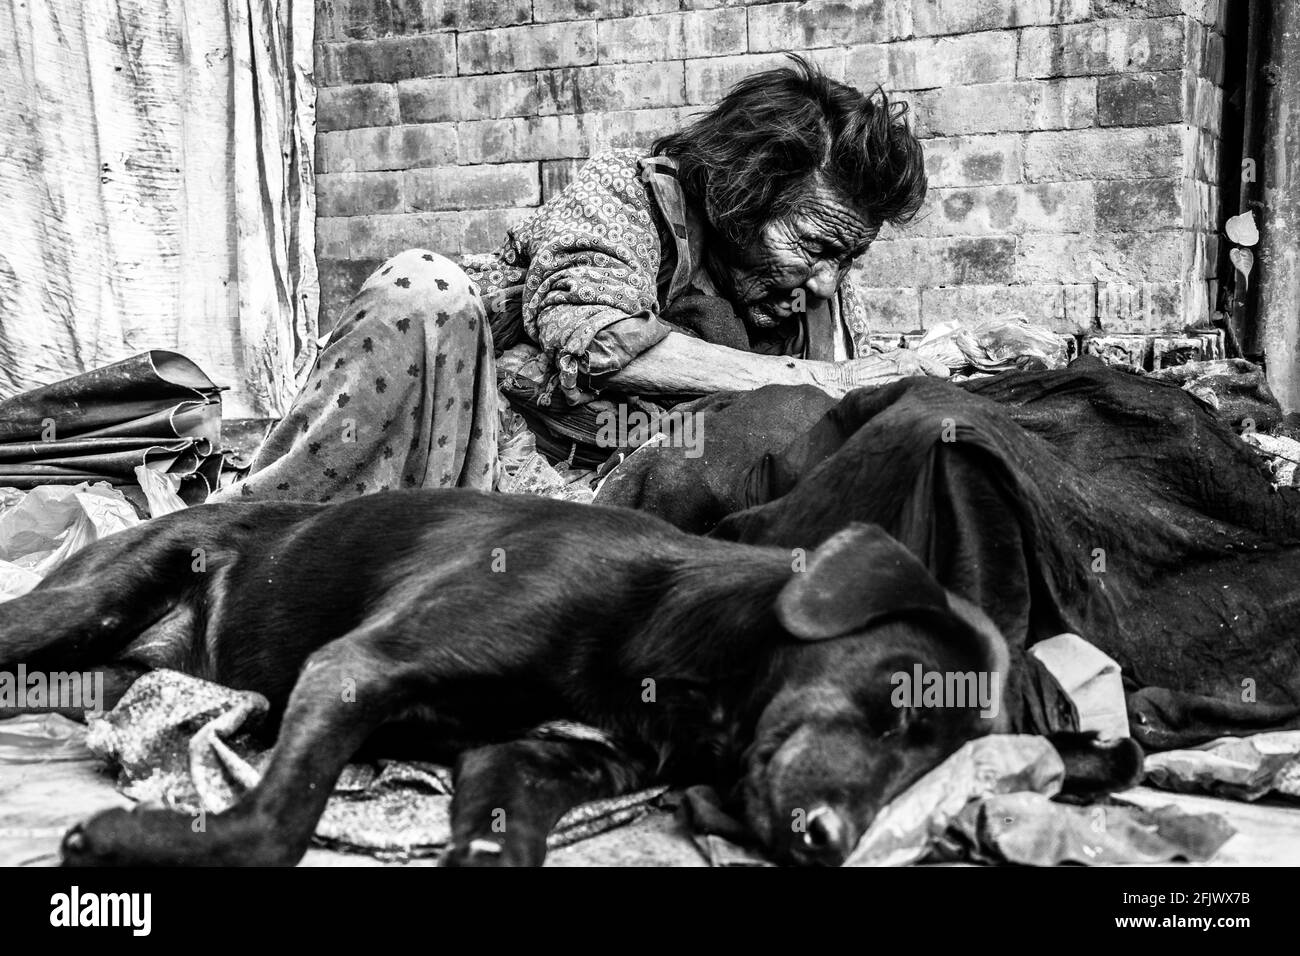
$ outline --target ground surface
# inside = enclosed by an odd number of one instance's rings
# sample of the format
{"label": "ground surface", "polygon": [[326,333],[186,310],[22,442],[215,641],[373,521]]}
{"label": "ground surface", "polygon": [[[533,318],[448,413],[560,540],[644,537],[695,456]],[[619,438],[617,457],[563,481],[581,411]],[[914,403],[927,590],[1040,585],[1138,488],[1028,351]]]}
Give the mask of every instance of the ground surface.
{"label": "ground surface", "polygon": [[[6,735],[4,722],[0,721],[0,865],[56,865],[61,834],[70,826],[98,810],[131,803],[116,791],[112,779],[77,740],[53,740],[42,744]],[[1218,812],[1238,830],[1209,865],[1300,865],[1300,806],[1272,802],[1252,804],[1138,788],[1121,795],[1146,806],[1177,805],[1190,812]],[[548,865],[705,866],[705,860],[670,814],[658,811],[633,824],[556,851],[549,857]],[[303,862],[308,866],[433,865],[433,860],[386,864],[367,856],[313,848]]]}

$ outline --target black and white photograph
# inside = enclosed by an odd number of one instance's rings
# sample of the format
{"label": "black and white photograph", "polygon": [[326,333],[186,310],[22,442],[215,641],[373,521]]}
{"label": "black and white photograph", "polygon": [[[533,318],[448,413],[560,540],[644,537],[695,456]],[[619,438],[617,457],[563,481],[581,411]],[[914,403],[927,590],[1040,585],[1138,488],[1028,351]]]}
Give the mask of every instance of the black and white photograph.
{"label": "black and white photograph", "polygon": [[[871,888],[885,911],[891,886],[993,901],[995,880],[1015,877],[1022,902],[1093,892],[1068,920],[1117,940],[1149,928],[1202,932],[1221,945],[1286,913],[1250,888],[1248,870],[1300,866],[1300,1],[1275,0],[0,0],[0,860],[5,887],[43,888],[19,922],[128,940],[185,917],[162,894],[259,886],[266,867],[314,869],[273,886],[351,887],[377,909],[396,870],[494,867],[739,869],[727,905],[761,914],[754,878],[807,889],[808,914]],[[437,897],[472,875],[425,874],[416,891]],[[844,880],[800,868],[871,869]],[[673,877],[654,892],[699,893]]]}

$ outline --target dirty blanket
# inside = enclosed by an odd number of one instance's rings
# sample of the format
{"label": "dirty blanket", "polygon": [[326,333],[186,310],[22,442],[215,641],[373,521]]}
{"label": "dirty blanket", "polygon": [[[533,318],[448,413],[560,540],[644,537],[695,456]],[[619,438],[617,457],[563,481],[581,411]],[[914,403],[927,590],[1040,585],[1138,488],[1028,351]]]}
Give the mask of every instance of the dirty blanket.
{"label": "dirty blanket", "polygon": [[[118,768],[120,791],[133,799],[199,815],[224,811],[257,782],[270,752],[257,746],[250,734],[268,707],[266,699],[254,692],[233,690],[173,671],[159,670],[140,677],[110,713],[88,715],[87,746]],[[336,848],[370,853],[388,860],[439,854],[449,841],[452,782],[449,768],[420,762],[351,763],[344,771],[317,827],[316,842]],[[629,822],[649,812],[667,788],[661,787],[577,807],[557,823],[548,843],[554,849]],[[555,724],[537,730],[548,735],[591,732],[587,729]]]}

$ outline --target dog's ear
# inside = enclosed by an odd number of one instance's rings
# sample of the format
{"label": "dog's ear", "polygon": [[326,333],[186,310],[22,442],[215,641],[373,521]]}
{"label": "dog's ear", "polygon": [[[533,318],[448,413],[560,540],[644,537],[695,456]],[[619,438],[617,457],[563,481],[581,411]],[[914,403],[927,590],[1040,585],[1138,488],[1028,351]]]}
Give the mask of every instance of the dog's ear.
{"label": "dog's ear", "polygon": [[776,613],[783,626],[796,637],[810,641],[838,637],[866,627],[876,620],[923,611],[950,612],[946,591],[912,553],[877,525],[854,522],[827,540],[814,553],[805,571],[795,573],[776,599]]}

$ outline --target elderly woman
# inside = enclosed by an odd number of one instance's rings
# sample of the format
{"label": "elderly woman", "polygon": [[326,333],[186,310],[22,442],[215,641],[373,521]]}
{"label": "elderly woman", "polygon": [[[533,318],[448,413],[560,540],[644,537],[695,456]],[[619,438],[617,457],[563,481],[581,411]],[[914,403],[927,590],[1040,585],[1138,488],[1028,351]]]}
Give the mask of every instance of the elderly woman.
{"label": "elderly woman", "polygon": [[921,146],[903,121],[904,107],[833,81],[794,56],[790,65],[744,79],[699,121],[658,141],[648,157],[634,150],[611,149],[591,158],[565,189],[512,231],[495,255],[468,258],[460,267],[436,253],[413,249],[394,257],[369,278],[337,324],[296,402],[260,448],[248,478],[222,495],[323,501],[397,487],[494,487],[497,458],[499,356],[506,393],[538,435],[539,447],[594,462],[611,450],[590,447],[590,402],[623,395],[659,404],[721,390],[747,390],[771,383],[816,385],[834,394],[926,370],[908,352],[874,353],[867,342],[867,317],[845,278],[852,261],[865,253],[883,223],[907,221],[921,205],[926,189]]}

